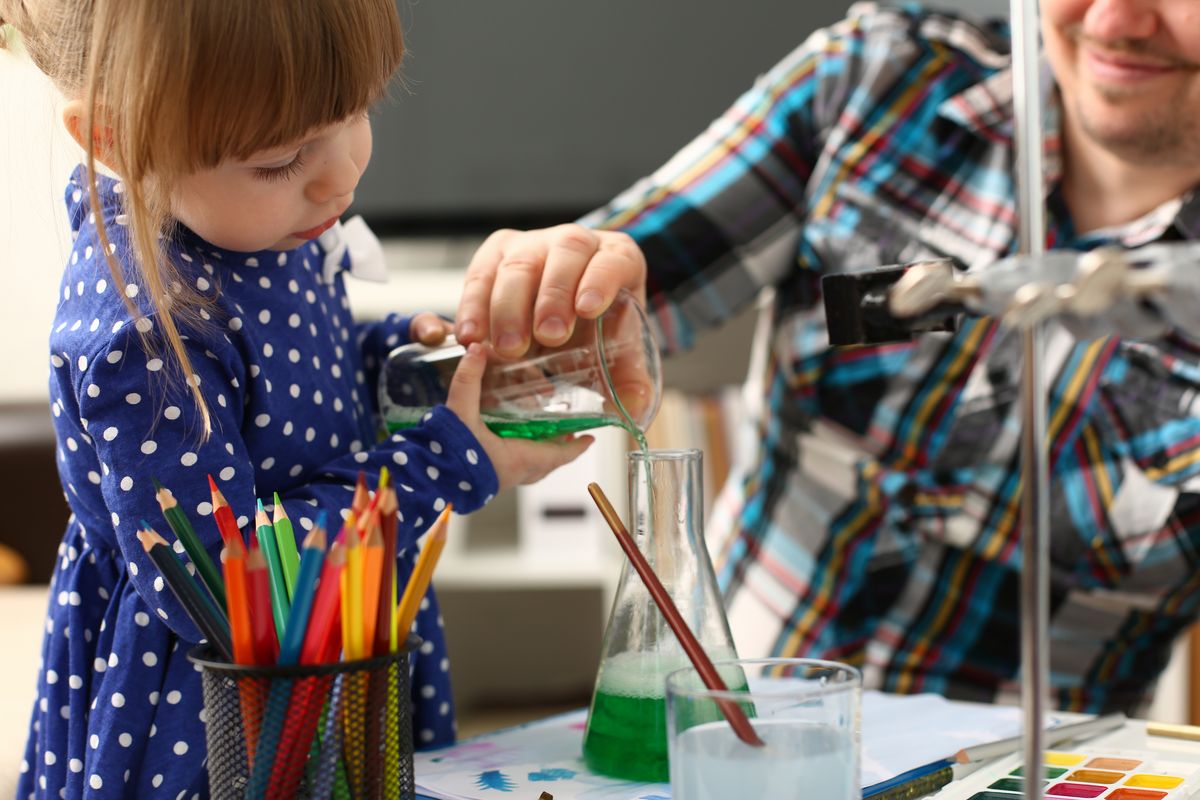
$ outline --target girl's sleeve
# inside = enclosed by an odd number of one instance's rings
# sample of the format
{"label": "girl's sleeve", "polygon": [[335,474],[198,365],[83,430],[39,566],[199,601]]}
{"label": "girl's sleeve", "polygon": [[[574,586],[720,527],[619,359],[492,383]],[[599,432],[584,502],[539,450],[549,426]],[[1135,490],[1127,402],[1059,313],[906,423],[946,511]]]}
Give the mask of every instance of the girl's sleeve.
{"label": "girl's sleeve", "polygon": [[861,36],[859,21],[853,16],[835,28],[818,31],[764,75],[721,116],[661,168],[582,220],[584,225],[627,232],[638,242],[648,262],[647,290],[661,344],[670,352],[688,348],[699,331],[719,325],[753,300],[760,288],[777,283],[796,265],[796,251],[808,213],[810,176],[820,157],[822,142],[844,108]]}
{"label": "girl's sleeve", "polygon": [[[194,643],[202,637],[163,582],[135,535],[143,519],[170,541],[175,541],[159,509],[151,479],[155,478],[172,491],[216,564],[222,544],[213,516],[208,476],[212,475],[234,512],[245,539],[252,535],[256,500],[278,492],[301,540],[322,508],[331,514],[330,528],[338,523],[336,513],[349,506],[356,477],[362,470],[373,488],[384,465],[393,474],[401,507],[397,547],[409,548],[447,504],[466,514],[482,506],[497,489],[497,478],[483,448],[455,415],[444,407],[435,408],[422,424],[372,447],[298,470],[283,481],[260,486],[245,437],[261,434],[257,419],[246,419],[248,370],[233,346],[207,348],[192,338],[186,342],[194,371],[187,381],[198,384],[211,412],[211,435],[205,438],[202,418],[181,375],[168,373],[161,358],[147,353],[133,326],[126,326],[79,376],[80,413],[100,461],[99,481],[119,546],[136,590],[181,638]],[[153,327],[153,318],[140,324]]]}

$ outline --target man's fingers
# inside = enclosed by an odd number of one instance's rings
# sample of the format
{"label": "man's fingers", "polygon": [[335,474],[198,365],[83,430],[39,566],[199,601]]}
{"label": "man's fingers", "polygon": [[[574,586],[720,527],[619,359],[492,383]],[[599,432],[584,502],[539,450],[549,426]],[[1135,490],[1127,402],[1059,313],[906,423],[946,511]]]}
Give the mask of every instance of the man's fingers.
{"label": "man's fingers", "polygon": [[447,396],[446,405],[460,417],[464,422],[478,419],[480,403],[482,379],[487,362],[485,348],[477,342],[470,344],[460,361],[451,382]]}
{"label": "man's fingers", "polygon": [[493,287],[497,268],[501,259],[503,243],[515,231],[501,230],[492,234],[475,252],[468,266],[457,312],[455,326],[456,338],[464,344],[481,341],[487,338],[490,322],[489,314]]}
{"label": "man's fingers", "polygon": [[536,298],[533,319],[533,334],[537,341],[547,346],[558,346],[567,340],[573,332],[577,315],[574,307],[577,288],[581,278],[600,246],[600,235],[579,225],[563,225],[551,230],[552,237]]}
{"label": "man's fingers", "polygon": [[593,319],[601,315],[609,306],[621,288],[630,290],[640,303],[645,306],[646,263],[643,253],[634,241],[624,233],[604,231],[601,235],[599,249],[592,257],[579,281],[574,301],[575,310],[582,318]]}
{"label": "man's fingers", "polygon": [[496,272],[490,302],[490,337],[496,352],[503,357],[514,358],[526,352],[531,340],[533,303],[540,283],[547,256],[549,237],[546,231],[536,231],[512,237],[506,241]]}

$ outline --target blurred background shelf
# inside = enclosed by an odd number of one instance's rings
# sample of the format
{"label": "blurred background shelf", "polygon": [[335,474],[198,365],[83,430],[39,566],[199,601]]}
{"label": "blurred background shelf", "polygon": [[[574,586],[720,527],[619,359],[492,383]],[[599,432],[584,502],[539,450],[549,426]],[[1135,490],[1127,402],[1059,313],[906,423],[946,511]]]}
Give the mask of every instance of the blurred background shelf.
{"label": "blurred background shelf", "polygon": [[[840,16],[849,2],[822,4],[761,0],[732,4],[719,0],[616,0],[606,3],[517,0],[494,5],[439,0],[401,5],[409,48],[404,87],[377,115],[374,159],[354,206],[383,235],[392,280],[386,286],[348,280],[351,303],[361,319],[396,311],[454,313],[464,270],[479,242],[495,227],[564,222],[600,203],[659,164],[813,28]],[[622,559],[611,536],[545,560],[522,552],[518,498],[510,493],[468,520],[457,520],[436,581],[446,627],[463,732],[477,732],[588,702],[605,622]],[[35,583],[49,575],[67,512],[57,477],[47,397],[46,340],[69,247],[61,189],[79,154],[61,133],[55,93],[29,63],[0,52],[0,108],[20,110],[0,117],[0,149],[6,155],[0,181],[0,271],[15,278],[0,298],[0,508],[36,510],[26,517],[8,517],[0,538],[25,558]],[[698,435],[701,406],[744,378],[756,316],[749,308],[718,334],[702,336],[693,352],[664,363],[666,384],[682,393],[666,401],[661,417],[665,443],[705,445],[712,473],[706,476],[706,496],[711,502],[736,447],[722,457]],[[13,712],[0,730],[0,796],[12,793],[4,762],[19,763],[40,643],[46,587],[38,585],[0,591],[0,614],[8,656],[0,706]],[[1165,720],[1184,719],[1190,668],[1182,646],[1160,693],[1155,714]],[[623,450],[618,446],[596,470],[613,500],[624,500]],[[959,0],[959,11],[1006,13],[1005,0]],[[582,495],[586,481],[550,476]]]}

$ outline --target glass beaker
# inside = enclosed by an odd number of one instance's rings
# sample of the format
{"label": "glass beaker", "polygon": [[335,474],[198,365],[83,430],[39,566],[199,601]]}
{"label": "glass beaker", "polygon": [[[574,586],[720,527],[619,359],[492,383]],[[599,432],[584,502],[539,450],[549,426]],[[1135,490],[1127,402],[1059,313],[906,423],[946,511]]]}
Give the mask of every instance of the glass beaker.
{"label": "glass beaker", "polygon": [[[602,644],[602,658],[590,707],[583,745],[584,758],[591,771],[623,779],[666,782],[669,776],[665,691],[667,674],[690,665],[689,659],[631,564],[626,560]],[[693,450],[633,450],[629,455],[628,489],[632,536],[711,661],[733,660],[737,658],[704,538],[701,451]],[[732,691],[745,688],[745,678],[736,668],[720,672]]]}
{"label": "glass beaker", "polygon": [[[579,320],[568,342],[553,348],[534,343],[522,357],[505,359],[490,348],[481,392],[481,417],[491,430],[502,437],[544,439],[606,425],[614,425],[643,432],[656,414],[663,390],[658,346],[644,311],[630,292],[622,290],[608,310],[594,321]],[[465,350],[451,335],[442,345],[430,347],[417,343],[402,346],[390,352],[379,381],[379,407],[388,434],[418,424],[431,407],[446,400],[451,379]]]}
{"label": "glass beaker", "polygon": [[[719,672],[733,671],[745,675],[749,687],[747,692],[716,692],[705,687],[694,667],[671,673],[666,684],[670,755],[671,795],[676,800],[798,800],[809,797],[824,800],[856,800],[861,797],[860,736],[861,673],[853,667],[829,661],[777,658],[714,663]],[[721,715],[719,702],[732,700],[752,714],[754,731],[766,744],[754,748],[741,741]]]}

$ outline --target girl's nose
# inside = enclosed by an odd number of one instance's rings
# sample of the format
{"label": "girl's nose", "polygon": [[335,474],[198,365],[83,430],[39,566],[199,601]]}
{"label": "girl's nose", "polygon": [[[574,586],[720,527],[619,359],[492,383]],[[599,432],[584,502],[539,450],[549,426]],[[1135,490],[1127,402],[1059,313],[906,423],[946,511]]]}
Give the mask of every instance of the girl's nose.
{"label": "girl's nose", "polygon": [[1156,0],[1095,0],[1088,8],[1083,21],[1083,34],[1089,38],[1103,42],[1115,42],[1123,40],[1136,40],[1150,38],[1158,29],[1158,13]]}
{"label": "girl's nose", "polygon": [[306,197],[310,202],[321,203],[348,195],[355,189],[362,173],[357,164],[348,152],[330,155],[306,186]]}

